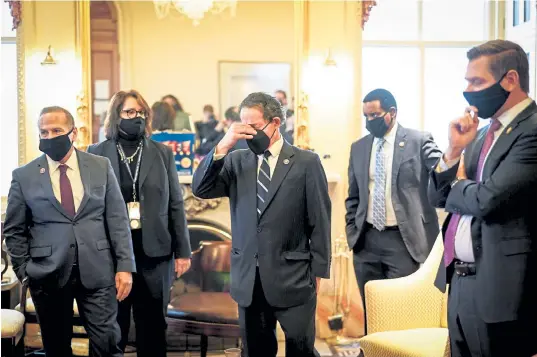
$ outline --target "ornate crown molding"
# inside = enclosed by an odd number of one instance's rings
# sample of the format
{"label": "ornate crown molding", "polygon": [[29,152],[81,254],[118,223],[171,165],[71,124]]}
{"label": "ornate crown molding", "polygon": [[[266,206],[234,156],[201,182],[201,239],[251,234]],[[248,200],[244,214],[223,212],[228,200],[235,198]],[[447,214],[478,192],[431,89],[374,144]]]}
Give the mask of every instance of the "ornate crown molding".
{"label": "ornate crown molding", "polygon": [[22,4],[20,0],[12,0],[14,1],[9,0],[5,0],[9,5],[13,19],[12,29],[14,30],[17,29],[20,24],[22,20]]}
{"label": "ornate crown molding", "polygon": [[377,5],[377,1],[366,0],[362,0],[364,1],[361,1],[361,21],[362,31],[364,28],[365,24],[369,19],[371,13],[372,7]]}

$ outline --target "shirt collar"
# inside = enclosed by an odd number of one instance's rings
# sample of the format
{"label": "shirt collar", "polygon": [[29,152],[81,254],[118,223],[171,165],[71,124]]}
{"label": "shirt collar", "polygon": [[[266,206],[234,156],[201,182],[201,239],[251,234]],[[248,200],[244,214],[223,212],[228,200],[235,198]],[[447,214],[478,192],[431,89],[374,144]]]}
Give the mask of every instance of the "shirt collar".
{"label": "shirt collar", "polygon": [[[76,149],[75,149],[65,164],[71,169],[73,170],[77,170],[78,168],[78,162]],[[47,154],[46,156],[50,170],[51,173],[55,172],[59,167],[61,164],[60,162],[52,160]]]}
{"label": "shirt collar", "polygon": [[517,104],[499,116],[498,119],[502,125],[502,127],[506,127],[525,109],[531,104],[533,100],[532,99],[528,97]]}
{"label": "shirt collar", "polygon": [[[280,133],[280,138],[269,147],[268,149],[273,157],[275,157],[279,156],[284,144],[282,135]],[[262,156],[264,155],[259,155]]]}
{"label": "shirt collar", "polygon": [[[395,140],[397,131],[398,129],[398,124],[396,120],[392,128],[383,138],[388,144],[393,145],[394,145]],[[374,141],[376,144],[379,140],[379,138],[375,137]]]}

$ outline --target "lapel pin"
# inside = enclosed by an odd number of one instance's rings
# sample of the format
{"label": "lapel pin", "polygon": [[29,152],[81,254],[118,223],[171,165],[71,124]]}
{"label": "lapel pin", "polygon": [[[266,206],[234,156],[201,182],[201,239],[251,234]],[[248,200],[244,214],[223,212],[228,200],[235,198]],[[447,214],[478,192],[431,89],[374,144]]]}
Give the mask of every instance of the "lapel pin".
{"label": "lapel pin", "polygon": [[508,127],[506,131],[506,134],[510,134],[511,130],[512,132],[512,127]]}
{"label": "lapel pin", "polygon": [[45,168],[41,168],[40,171],[41,174],[44,174],[45,172]]}
{"label": "lapel pin", "polygon": [[289,164],[289,160],[287,159],[286,159],[282,162],[286,165]]}
{"label": "lapel pin", "polygon": [[399,145],[401,148],[404,147],[405,143],[404,141],[403,141],[399,143]]}

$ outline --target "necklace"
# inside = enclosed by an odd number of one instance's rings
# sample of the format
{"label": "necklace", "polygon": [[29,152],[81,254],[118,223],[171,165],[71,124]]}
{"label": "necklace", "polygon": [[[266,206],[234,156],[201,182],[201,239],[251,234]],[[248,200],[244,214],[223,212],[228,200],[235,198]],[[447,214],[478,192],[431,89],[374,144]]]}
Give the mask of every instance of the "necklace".
{"label": "necklace", "polygon": [[141,141],[136,150],[132,155],[128,157],[124,154],[123,150],[119,150],[120,156],[122,161],[127,163],[129,164],[133,162],[136,156],[140,150],[143,144]]}

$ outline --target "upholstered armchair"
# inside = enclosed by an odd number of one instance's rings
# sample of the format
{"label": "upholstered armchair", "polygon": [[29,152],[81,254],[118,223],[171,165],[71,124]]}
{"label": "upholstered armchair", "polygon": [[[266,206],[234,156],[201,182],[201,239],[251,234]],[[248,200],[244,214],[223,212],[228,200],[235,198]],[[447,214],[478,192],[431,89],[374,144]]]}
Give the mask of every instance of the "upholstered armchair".
{"label": "upholstered armchair", "polygon": [[[23,314],[15,310],[9,309],[1,309],[1,348],[2,356],[9,357],[20,356],[24,356],[24,345],[23,341],[24,331],[24,325],[25,319]],[[11,288],[14,284],[18,284],[16,279],[12,270],[9,269],[9,259],[7,253],[4,249],[3,221],[0,226],[1,242],[1,251],[2,269],[1,273],[2,283],[2,290],[4,290],[4,285],[8,286]],[[9,280],[5,274],[9,271],[12,273]],[[4,279],[5,275],[7,282],[4,284]]]}
{"label": "upholstered armchair", "polygon": [[365,285],[368,334],[359,341],[365,357],[450,357],[450,352],[447,325],[447,294],[442,294],[434,285],[434,281],[443,253],[443,238],[439,235],[428,258],[418,271],[406,277],[394,279],[371,281]]}

